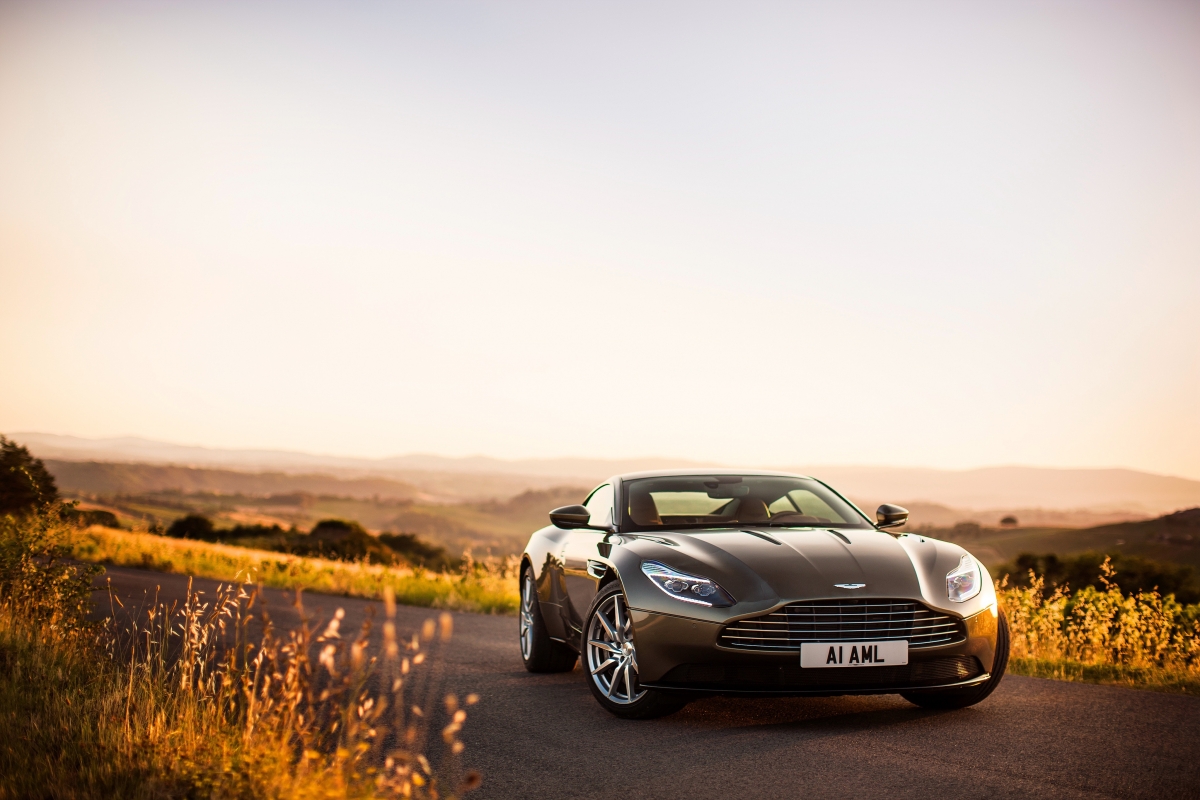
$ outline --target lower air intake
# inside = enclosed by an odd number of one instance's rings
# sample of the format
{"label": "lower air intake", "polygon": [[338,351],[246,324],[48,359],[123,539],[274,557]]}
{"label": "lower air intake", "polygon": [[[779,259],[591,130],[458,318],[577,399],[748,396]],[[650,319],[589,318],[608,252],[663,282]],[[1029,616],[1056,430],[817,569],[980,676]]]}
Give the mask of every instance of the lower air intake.
{"label": "lower air intake", "polygon": [[803,669],[797,664],[792,666],[696,664],[680,665],[669,671],[656,685],[667,687],[721,691],[761,691],[766,692],[863,690],[916,688],[949,684],[965,681],[983,674],[982,666],[974,656],[954,656],[900,666],[886,667]]}

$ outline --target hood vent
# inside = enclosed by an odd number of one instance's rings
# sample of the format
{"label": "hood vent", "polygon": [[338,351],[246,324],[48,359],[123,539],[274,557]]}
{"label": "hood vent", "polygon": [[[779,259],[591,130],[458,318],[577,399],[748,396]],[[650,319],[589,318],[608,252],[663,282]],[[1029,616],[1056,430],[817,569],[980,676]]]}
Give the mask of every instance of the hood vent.
{"label": "hood vent", "polygon": [[762,539],[774,545],[782,546],[781,542],[766,534],[758,531],[742,529],[743,533]]}

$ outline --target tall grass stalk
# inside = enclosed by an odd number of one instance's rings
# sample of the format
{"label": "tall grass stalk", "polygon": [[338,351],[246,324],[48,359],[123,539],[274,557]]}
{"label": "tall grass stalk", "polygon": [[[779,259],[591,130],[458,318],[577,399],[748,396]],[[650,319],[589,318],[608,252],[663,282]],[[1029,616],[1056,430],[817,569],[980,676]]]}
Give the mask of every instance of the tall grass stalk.
{"label": "tall grass stalk", "polygon": [[515,614],[519,603],[516,558],[476,560],[467,557],[460,572],[450,573],[296,556],[199,541],[177,539],[98,527],[71,534],[70,546],[73,557],[85,561],[141,568],[228,581],[239,575],[253,574],[262,586],[283,589],[302,589],[328,594],[382,600],[388,590],[401,604],[485,613]]}
{"label": "tall grass stalk", "polygon": [[[226,798],[393,797],[444,798],[459,796],[480,782],[477,774],[463,771],[460,732],[474,695],[462,699],[442,693],[442,651],[452,634],[452,618],[446,613],[407,636],[396,630],[394,597],[384,586],[386,615],[378,630],[370,619],[357,631],[342,631],[342,612],[318,628],[306,616],[298,630],[277,631],[259,602],[258,588],[242,582],[221,587],[211,599],[191,590],[180,607],[160,605],[115,614],[108,622],[89,621],[91,567],[63,561],[62,531],[52,517],[13,518],[0,516],[0,798],[199,797]],[[251,627],[261,625],[262,635],[251,637]]]}
{"label": "tall grass stalk", "polygon": [[1172,595],[1162,596],[1156,591],[1123,594],[1109,559],[1101,565],[1100,587],[1088,586],[1073,592],[1063,585],[1047,592],[1044,579],[1031,572],[1029,587],[1009,586],[1007,575],[996,584],[999,599],[1009,621],[1012,638],[1010,667],[1016,674],[1127,685],[1200,695],[1200,604],[1182,606]]}

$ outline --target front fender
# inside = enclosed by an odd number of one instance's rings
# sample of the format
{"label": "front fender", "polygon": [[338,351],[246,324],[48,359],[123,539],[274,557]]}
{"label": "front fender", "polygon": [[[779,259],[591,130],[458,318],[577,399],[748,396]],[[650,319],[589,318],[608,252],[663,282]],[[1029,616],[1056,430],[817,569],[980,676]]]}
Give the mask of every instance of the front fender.
{"label": "front fender", "polygon": [[523,565],[532,570],[543,619],[552,638],[563,640],[569,639],[564,618],[564,605],[567,594],[560,554],[563,538],[568,532],[553,526],[548,526],[532,534],[522,556]]}

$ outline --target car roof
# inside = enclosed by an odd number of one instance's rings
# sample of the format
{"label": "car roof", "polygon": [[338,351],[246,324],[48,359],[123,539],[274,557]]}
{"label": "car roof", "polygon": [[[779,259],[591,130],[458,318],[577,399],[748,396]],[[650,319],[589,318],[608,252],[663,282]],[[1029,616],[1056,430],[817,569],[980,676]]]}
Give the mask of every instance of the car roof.
{"label": "car roof", "polygon": [[789,477],[807,479],[813,479],[809,476],[784,471],[766,470],[755,470],[720,467],[708,469],[691,469],[657,470],[627,473],[613,477],[622,481],[646,478],[708,476],[753,476],[776,477]]}

